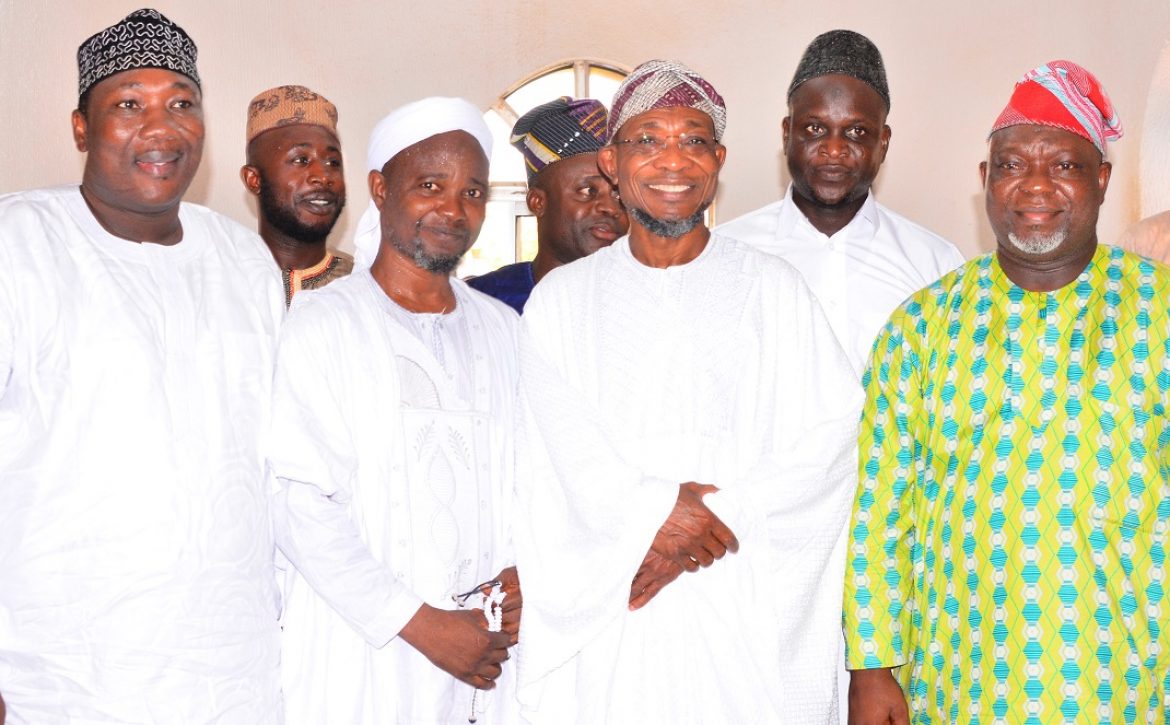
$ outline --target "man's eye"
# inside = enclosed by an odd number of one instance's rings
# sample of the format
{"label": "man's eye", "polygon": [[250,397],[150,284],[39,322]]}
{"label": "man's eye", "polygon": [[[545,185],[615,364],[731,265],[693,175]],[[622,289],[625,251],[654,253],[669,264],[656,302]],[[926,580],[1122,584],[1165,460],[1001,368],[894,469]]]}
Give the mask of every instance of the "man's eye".
{"label": "man's eye", "polygon": [[306,165],[308,162],[308,158],[305,156],[297,156],[292,159],[292,163],[298,165]]}
{"label": "man's eye", "polygon": [[194,105],[192,101],[184,99],[185,100],[179,100],[173,103],[172,107],[184,110],[192,108]]}
{"label": "man's eye", "polygon": [[700,146],[705,146],[710,144],[710,140],[701,136],[689,136],[685,138],[685,142],[687,145]]}
{"label": "man's eye", "polygon": [[125,99],[115,104],[115,107],[123,109],[132,109],[138,107],[137,101],[129,99]]}
{"label": "man's eye", "polygon": [[420,184],[421,188],[428,190],[435,190],[437,187],[434,181],[425,181]]}
{"label": "man's eye", "polygon": [[339,159],[328,159],[323,162],[327,166],[340,168],[342,165],[342,161]]}
{"label": "man's eye", "polygon": [[856,127],[849,129],[848,134],[851,138],[858,139],[864,138],[867,132],[865,128]]}
{"label": "man's eye", "polygon": [[660,145],[660,141],[655,137],[651,135],[647,134],[642,134],[636,141],[636,143],[646,145],[656,146]]}
{"label": "man's eye", "polygon": [[471,198],[475,199],[479,199],[484,197],[484,191],[481,189],[468,189],[467,195]]}
{"label": "man's eye", "polygon": [[822,127],[818,124],[807,124],[804,128],[805,132],[811,135],[818,135],[822,131]]}

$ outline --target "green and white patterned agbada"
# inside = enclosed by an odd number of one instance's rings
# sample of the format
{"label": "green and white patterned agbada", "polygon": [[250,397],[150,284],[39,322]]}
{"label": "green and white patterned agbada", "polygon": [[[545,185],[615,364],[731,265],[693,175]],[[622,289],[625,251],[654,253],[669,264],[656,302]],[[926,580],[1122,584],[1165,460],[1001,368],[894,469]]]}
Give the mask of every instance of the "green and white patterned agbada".
{"label": "green and white patterned agbada", "polygon": [[1104,245],[1076,281],[1052,293],[1029,292],[1011,283],[992,254],[973,260],[902,304],[878,339],[863,383],[868,393],[860,433],[860,481],[848,552],[844,610],[849,668],[897,667],[915,723],[959,722],[1016,724],[1166,722],[1169,608],[1164,600],[1167,530],[1170,523],[1170,427],[1166,418],[1170,380],[1170,269]]}

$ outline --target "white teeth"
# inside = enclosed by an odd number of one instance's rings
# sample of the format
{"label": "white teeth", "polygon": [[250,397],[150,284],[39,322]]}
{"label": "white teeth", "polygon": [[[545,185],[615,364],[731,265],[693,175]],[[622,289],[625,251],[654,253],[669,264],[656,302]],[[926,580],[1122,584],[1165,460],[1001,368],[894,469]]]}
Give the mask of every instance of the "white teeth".
{"label": "white teeth", "polygon": [[668,193],[679,193],[687,190],[689,187],[685,185],[650,185],[650,188],[658,191],[662,191]]}
{"label": "white teeth", "polygon": [[316,199],[314,200],[309,200],[309,204],[320,206],[325,206],[331,203],[327,200]]}

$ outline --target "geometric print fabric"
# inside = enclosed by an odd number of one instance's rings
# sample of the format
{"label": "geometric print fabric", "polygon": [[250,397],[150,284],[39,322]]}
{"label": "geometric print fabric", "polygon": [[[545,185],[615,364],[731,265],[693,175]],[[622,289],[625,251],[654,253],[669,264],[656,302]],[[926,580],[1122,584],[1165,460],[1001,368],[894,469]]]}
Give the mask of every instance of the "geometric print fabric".
{"label": "geometric print fabric", "polygon": [[1164,597],[1170,500],[1170,431],[1166,413],[1170,383],[1170,270],[1112,247],[1100,246],[1086,269],[1073,283],[1050,293],[1029,292],[1012,284],[991,254],[973,260],[910,298],[894,315],[875,343],[871,364],[863,379],[867,396],[860,433],[860,478],[848,551],[844,610],[849,668],[896,667],[915,723],[1104,723],[1167,722],[1168,610]]}

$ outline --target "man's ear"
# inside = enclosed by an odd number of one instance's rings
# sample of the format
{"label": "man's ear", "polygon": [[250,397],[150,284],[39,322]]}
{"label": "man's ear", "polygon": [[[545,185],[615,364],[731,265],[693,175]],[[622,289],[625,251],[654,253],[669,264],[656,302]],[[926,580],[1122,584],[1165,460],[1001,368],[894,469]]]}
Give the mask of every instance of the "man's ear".
{"label": "man's ear", "polygon": [[71,119],[72,132],[76,148],[81,152],[87,152],[87,129],[88,123],[86,118],[80,110],[72,110]]}
{"label": "man's ear", "polygon": [[787,116],[783,118],[781,125],[782,133],[782,145],[786,150],[789,140],[791,125],[791,118]]}
{"label": "man's ear", "polygon": [[1108,161],[1102,161],[1098,173],[1098,182],[1100,193],[1100,198],[1103,203],[1105,196],[1111,176],[1112,164]]}
{"label": "man's ear", "polygon": [[530,187],[526,195],[526,201],[529,211],[539,220],[547,210],[547,193],[542,189]]}
{"label": "man's ear", "polygon": [[979,163],[979,169],[981,188],[986,189],[988,164],[986,160]]}
{"label": "man's ear", "polygon": [[608,145],[598,150],[597,163],[599,169],[609,180],[612,185],[618,186],[618,182],[616,170],[616,156],[617,150],[615,146]]}
{"label": "man's ear", "polygon": [[377,170],[369,171],[367,179],[371,199],[377,208],[381,210],[385,201],[386,193],[386,186],[385,179],[381,172]]}
{"label": "man's ear", "polygon": [[249,165],[243,165],[240,170],[240,177],[247,190],[254,196],[259,196],[261,184],[261,176],[259,171],[255,166]]}

